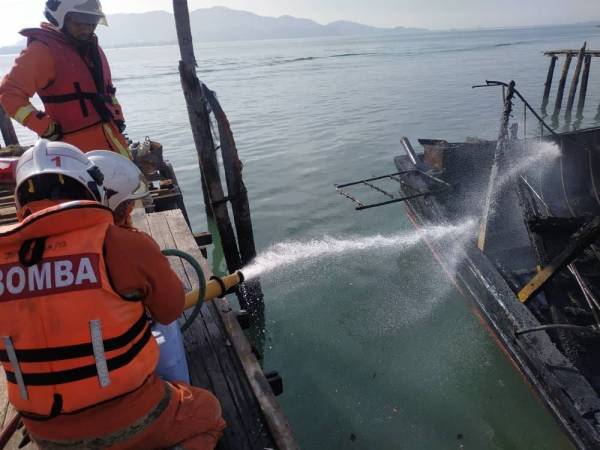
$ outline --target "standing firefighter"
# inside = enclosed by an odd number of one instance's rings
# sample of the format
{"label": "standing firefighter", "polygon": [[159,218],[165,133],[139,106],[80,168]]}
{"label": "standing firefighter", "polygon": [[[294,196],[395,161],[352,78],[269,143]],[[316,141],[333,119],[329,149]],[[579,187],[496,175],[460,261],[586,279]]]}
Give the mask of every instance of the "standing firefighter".
{"label": "standing firefighter", "polygon": [[[42,23],[41,28],[21,30],[21,34],[27,38],[27,47],[16,60],[13,67],[0,84],[0,103],[15,120],[34,131],[43,138],[55,141],[60,140],[73,144],[85,152],[94,149],[112,150],[129,157],[128,144],[122,133],[125,128],[123,113],[115,96],[116,90],[112,83],[110,67],[94,33],[98,24],[107,24],[99,0],[47,0],[44,14],[50,23]],[[29,99],[37,92],[46,108],[44,112],[36,110]]]}
{"label": "standing firefighter", "polygon": [[182,313],[185,296],[181,283],[154,241],[145,234],[114,225],[112,210],[101,205],[105,198],[102,173],[82,152],[68,144],[41,140],[21,157],[17,169],[16,197],[20,220],[18,224],[0,230],[0,360],[5,369],[10,401],[19,412],[30,435],[41,449],[161,449],[178,445],[188,450],[213,449],[225,425],[218,400],[209,392],[186,384],[164,382],[155,373],[159,352],[147,319],[147,313],[161,323],[171,323]]}

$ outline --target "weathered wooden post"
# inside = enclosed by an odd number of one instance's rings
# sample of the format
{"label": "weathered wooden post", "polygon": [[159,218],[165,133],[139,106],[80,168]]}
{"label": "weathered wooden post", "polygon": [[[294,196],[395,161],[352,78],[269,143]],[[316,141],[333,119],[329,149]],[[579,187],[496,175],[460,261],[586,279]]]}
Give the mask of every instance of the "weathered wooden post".
{"label": "weathered wooden post", "polygon": [[543,97],[542,105],[541,109],[542,109],[543,114],[546,114],[547,106],[549,101],[549,97],[553,81],[553,77],[555,70],[556,63],[558,58],[556,55],[552,54],[550,64],[548,71]]}
{"label": "weathered wooden post", "polygon": [[562,107],[562,103],[563,99],[565,86],[572,58],[572,53],[566,53],[566,58],[563,65],[562,74],[559,83],[555,105],[555,107],[553,115],[557,117],[559,114]]}
{"label": "weathered wooden post", "polygon": [[583,112],[585,105],[586,98],[589,81],[590,70],[592,58],[592,54],[588,54],[585,58],[584,68],[582,77],[580,93],[578,102],[577,113],[577,117],[582,118],[583,116]]}
{"label": "weathered wooden post", "polygon": [[580,50],[578,56],[576,67],[571,84],[570,89],[567,105],[566,112],[566,116],[569,117],[571,116],[579,81],[584,59],[585,59],[585,52],[587,44],[586,42]]}
{"label": "weathered wooden post", "polygon": [[[203,91],[217,123],[219,134],[219,139],[227,187],[228,198],[232,208],[242,265],[246,267],[256,256],[256,250],[247,190],[243,181],[242,171],[243,167],[239,157],[234,137],[229,121],[214,92],[205,86]],[[247,290],[247,301],[252,303],[249,310],[254,311],[261,308],[263,297],[260,281],[254,280],[244,283]]]}
{"label": "weathered wooden post", "polygon": [[[247,196],[241,175],[241,163],[238,158],[234,140],[226,117],[212,92],[199,81],[196,72],[196,59],[194,53],[189,12],[187,0],[173,0],[173,4],[178,38],[182,59],[179,64],[181,80],[203,179],[203,187],[208,214],[212,213],[217,225],[228,269],[231,273],[240,269],[254,258],[256,254]],[[248,310],[256,317],[262,317],[263,299],[259,281],[254,281],[237,291],[241,307]],[[210,122],[209,107],[215,112],[218,123],[229,196],[226,197],[223,190]],[[232,203],[238,238],[243,250],[240,254],[231,222],[227,205],[228,200]],[[213,104],[208,106],[209,99],[213,99]]]}
{"label": "weathered wooden post", "polygon": [[202,86],[196,74],[196,67],[187,0],[174,0],[173,2],[176,25],[182,60],[179,65],[181,80],[194,140],[199,158],[200,171],[203,178],[203,186],[207,191],[209,203],[206,207],[211,209],[214,215],[222,242],[228,270],[232,272],[241,269],[241,262],[229,216],[220,179],[218,164],[215,153],[215,148],[210,127],[209,115],[202,90]]}
{"label": "weathered wooden post", "polygon": [[10,118],[6,113],[0,105],[0,132],[6,146],[11,145],[19,145],[18,139]]}

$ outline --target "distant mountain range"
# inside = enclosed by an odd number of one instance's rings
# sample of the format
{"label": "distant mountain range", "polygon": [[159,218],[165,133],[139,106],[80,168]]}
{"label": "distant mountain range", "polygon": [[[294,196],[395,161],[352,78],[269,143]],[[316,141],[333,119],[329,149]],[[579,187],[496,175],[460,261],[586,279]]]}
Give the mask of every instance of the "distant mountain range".
{"label": "distant mountain range", "polygon": [[[250,12],[234,10],[223,7],[213,7],[190,12],[190,18],[194,40],[202,42],[215,41],[252,40],[357,35],[406,31],[405,27],[389,29],[372,27],[352,22],[340,21],[323,26],[311,20],[286,16],[276,18],[260,16]],[[108,17],[110,27],[97,30],[103,46],[141,45],[156,43],[171,43],[177,41],[173,15],[162,10],[140,14],[119,14]]]}
{"label": "distant mountain range", "polygon": [[[260,16],[253,13],[221,7],[214,7],[191,11],[190,18],[194,40],[203,42],[214,41],[253,40],[360,35],[382,33],[398,33],[418,30],[403,27],[391,28],[378,28],[347,21],[337,21],[326,25],[322,25],[309,19],[296,18],[291,16],[271,17]],[[109,28],[100,26],[97,31],[101,44],[105,47],[139,46],[175,43],[177,40],[173,14],[165,11],[154,11],[140,14],[117,14],[108,16]],[[19,51],[24,44],[0,48],[0,54],[13,53]]]}

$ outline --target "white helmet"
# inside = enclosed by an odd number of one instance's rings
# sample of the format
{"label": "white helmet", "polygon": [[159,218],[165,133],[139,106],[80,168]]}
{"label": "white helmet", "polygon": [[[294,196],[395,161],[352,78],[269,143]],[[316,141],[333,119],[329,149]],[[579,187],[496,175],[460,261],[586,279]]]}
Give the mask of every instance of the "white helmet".
{"label": "white helmet", "polygon": [[78,13],[81,17],[92,16],[91,18],[97,23],[105,25],[108,25],[105,14],[104,14],[99,0],[47,0],[44,13],[47,18],[56,26],[60,29],[62,29],[64,25],[66,17],[68,13]]}
{"label": "white helmet", "polygon": [[[29,201],[44,199],[51,199],[53,194],[60,197],[61,187],[65,191],[69,189],[80,192],[83,200],[86,196],[103,204],[105,200],[105,191],[102,185],[103,179],[101,171],[88,159],[84,153],[72,145],[61,142],[52,142],[41,139],[20,157],[16,169],[16,181],[15,200],[17,208],[21,209]],[[49,179],[43,175],[55,175],[58,177]]]}
{"label": "white helmet", "polygon": [[114,212],[123,201],[140,199],[149,195],[147,182],[141,170],[129,159],[119,154],[112,151],[102,150],[95,150],[85,154],[90,161],[100,169],[104,176],[104,187],[106,190],[107,204]]}

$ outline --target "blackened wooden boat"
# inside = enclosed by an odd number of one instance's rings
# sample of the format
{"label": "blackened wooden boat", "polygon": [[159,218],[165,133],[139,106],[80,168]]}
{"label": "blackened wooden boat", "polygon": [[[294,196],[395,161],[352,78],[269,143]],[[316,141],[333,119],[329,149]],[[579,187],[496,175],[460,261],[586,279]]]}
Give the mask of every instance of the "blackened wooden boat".
{"label": "blackened wooden boat", "polygon": [[[395,164],[399,172],[392,177],[400,183],[400,194],[409,215],[416,227],[462,223],[473,217],[477,224],[458,249],[455,242],[428,241],[429,245],[439,261],[452,275],[462,293],[473,301],[480,316],[578,448],[585,449],[600,449],[600,303],[600,127],[559,134],[552,132],[535,139],[518,139],[515,132],[511,137],[509,120],[512,106],[511,84],[509,88],[499,140],[453,143],[437,140],[419,140],[425,152],[417,154],[407,139],[403,139],[405,155],[396,157]],[[547,158],[543,152],[537,158],[527,161],[541,146],[553,146],[561,153],[558,158]]]}

